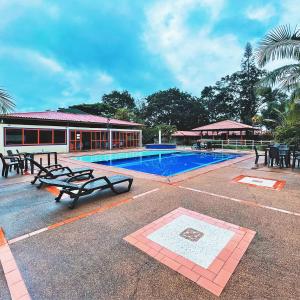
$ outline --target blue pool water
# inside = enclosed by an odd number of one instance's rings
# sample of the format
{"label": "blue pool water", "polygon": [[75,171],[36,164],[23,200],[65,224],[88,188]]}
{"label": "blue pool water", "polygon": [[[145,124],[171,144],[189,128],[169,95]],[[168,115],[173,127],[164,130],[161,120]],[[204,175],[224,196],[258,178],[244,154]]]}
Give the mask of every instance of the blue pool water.
{"label": "blue pool water", "polygon": [[141,151],[120,153],[97,155],[91,155],[76,157],[75,159],[87,162],[91,162],[104,165],[117,167],[141,172],[164,176],[172,176],[192,170],[204,167],[212,164],[216,164],[224,161],[236,158],[241,156],[241,154],[206,152],[184,152],[168,150],[160,150],[158,151]]}

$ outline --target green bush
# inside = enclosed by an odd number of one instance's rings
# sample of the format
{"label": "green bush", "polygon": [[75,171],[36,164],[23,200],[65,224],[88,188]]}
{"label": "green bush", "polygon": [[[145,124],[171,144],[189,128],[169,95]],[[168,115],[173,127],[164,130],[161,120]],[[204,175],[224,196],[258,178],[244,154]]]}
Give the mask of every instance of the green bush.
{"label": "green bush", "polygon": [[276,141],[283,143],[296,145],[300,144],[300,122],[297,122],[293,124],[287,124],[284,126],[278,126],[275,131],[275,137]]}

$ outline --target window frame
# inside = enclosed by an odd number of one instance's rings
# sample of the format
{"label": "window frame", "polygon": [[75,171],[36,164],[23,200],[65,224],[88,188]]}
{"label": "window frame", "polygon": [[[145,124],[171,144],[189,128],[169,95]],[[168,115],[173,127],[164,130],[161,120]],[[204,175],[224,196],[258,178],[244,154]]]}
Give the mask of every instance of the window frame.
{"label": "window frame", "polygon": [[[7,147],[34,146],[49,146],[54,145],[52,146],[59,145],[67,145],[67,130],[65,129],[54,129],[50,128],[30,127],[4,127],[4,146]],[[21,130],[22,134],[22,143],[18,144],[8,144],[6,138],[7,134],[7,130],[11,130],[9,129],[20,130]],[[36,130],[38,134],[38,136],[37,143],[32,143],[28,144],[24,142],[24,135],[26,130]],[[52,139],[51,143],[41,143],[40,141],[40,137],[41,131],[51,131],[52,135]],[[64,142],[62,143],[55,143],[54,140],[54,131],[63,131],[64,133]]]}

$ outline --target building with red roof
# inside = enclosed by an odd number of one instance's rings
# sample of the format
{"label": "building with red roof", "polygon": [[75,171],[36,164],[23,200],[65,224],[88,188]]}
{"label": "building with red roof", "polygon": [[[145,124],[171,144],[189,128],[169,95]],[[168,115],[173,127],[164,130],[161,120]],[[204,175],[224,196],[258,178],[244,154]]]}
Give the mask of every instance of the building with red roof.
{"label": "building with red roof", "polygon": [[20,152],[49,151],[64,152],[75,151],[115,149],[140,147],[142,144],[142,133],[141,128],[143,125],[138,123],[87,114],[80,114],[50,111],[38,112],[15,113],[0,115],[0,152],[4,153],[8,150],[14,150],[18,149]]}
{"label": "building with red roof", "polygon": [[172,134],[172,137],[175,138],[178,143],[191,143],[201,139],[221,139],[225,140],[232,139],[245,139],[247,136],[252,138],[260,134],[260,130],[252,126],[235,121],[229,120],[222,121],[203,126],[192,129],[192,131],[178,131]]}

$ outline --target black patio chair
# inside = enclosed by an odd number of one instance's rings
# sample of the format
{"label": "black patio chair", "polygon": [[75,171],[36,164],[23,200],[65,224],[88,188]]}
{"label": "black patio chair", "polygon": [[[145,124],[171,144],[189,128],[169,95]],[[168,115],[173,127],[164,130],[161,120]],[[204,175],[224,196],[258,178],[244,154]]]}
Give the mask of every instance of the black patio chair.
{"label": "black patio chair", "polygon": [[207,141],[206,145],[206,149],[209,150],[213,150],[214,146],[213,142],[211,141]]}
{"label": "black patio chair", "polygon": [[269,150],[269,155],[268,166],[269,166],[273,167],[274,163],[274,159],[277,166],[278,165],[280,164],[280,160],[279,151],[278,147],[271,146]]}
{"label": "black patio chair", "polygon": [[192,149],[195,150],[199,150],[198,144],[196,143],[195,142],[192,146]]}
{"label": "black patio chair", "polygon": [[[72,181],[79,179],[81,175],[77,175],[70,178],[66,181],[55,179],[43,179],[45,178],[40,179],[41,184],[45,184],[62,188],[58,196],[55,198],[56,202],[60,201],[63,194],[69,195],[73,200],[69,207],[74,208],[80,197],[88,195],[98,190],[101,191],[107,189],[111,189],[114,193],[119,194],[124,193],[130,191],[133,182],[133,178],[121,175],[109,176],[111,177],[104,176],[92,179],[85,182],[81,184],[72,183]],[[120,191],[116,190],[115,186],[124,182],[128,182],[128,188],[124,191]]]}
{"label": "black patio chair", "polygon": [[25,160],[24,156],[22,159],[20,152],[19,154],[18,149],[16,154],[15,154],[11,151],[13,150],[7,150],[8,157],[9,156],[13,157],[10,160],[13,162],[20,160],[18,161],[21,162],[22,166],[23,170],[24,168]]}
{"label": "black patio chair", "polygon": [[300,165],[300,151],[297,151],[296,148],[296,146],[293,150],[292,159],[292,168],[293,170],[296,166],[296,162],[297,162],[297,166],[299,169]]}
{"label": "black patio chair", "polygon": [[254,146],[255,154],[256,155],[255,162],[256,166],[257,165],[259,160],[259,157],[264,157],[265,159],[265,154],[259,154],[256,146]]}
{"label": "black patio chair", "polygon": [[0,158],[2,162],[2,176],[6,178],[8,177],[8,172],[12,170],[13,167],[17,172],[18,175],[21,171],[22,176],[23,174],[23,165],[21,161],[17,158],[10,156],[3,156],[2,152],[1,154],[0,152]]}
{"label": "black patio chair", "polygon": [[39,169],[39,171],[37,175],[36,175],[31,183],[33,184],[39,179],[41,182],[41,179],[55,179],[59,177],[72,177],[78,175],[79,175],[83,178],[86,177],[90,178],[94,178],[93,174],[92,174],[94,170],[90,168],[74,168],[72,169],[66,166],[65,167],[60,164],[55,164],[47,166],[43,166],[36,161],[30,158],[25,158],[31,163]]}

